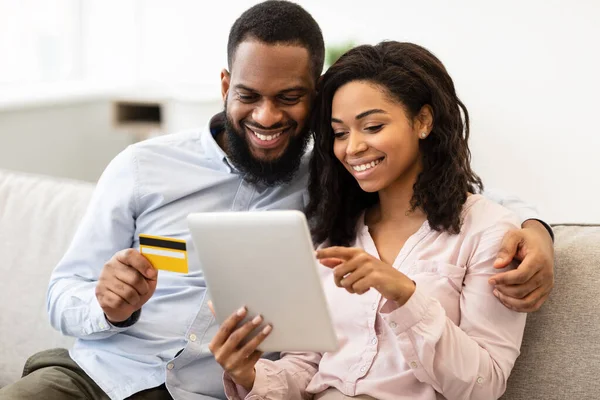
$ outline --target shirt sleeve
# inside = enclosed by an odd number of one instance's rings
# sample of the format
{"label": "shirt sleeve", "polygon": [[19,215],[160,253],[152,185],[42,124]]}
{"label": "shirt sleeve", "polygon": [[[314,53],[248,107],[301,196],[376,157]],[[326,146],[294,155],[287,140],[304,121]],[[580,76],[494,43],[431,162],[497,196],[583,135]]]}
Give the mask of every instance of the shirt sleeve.
{"label": "shirt sleeve", "polygon": [[488,279],[498,271],[493,268],[493,263],[505,232],[516,224],[501,222],[474,237],[477,244],[466,273],[460,299],[460,322],[458,326],[447,317],[444,309],[437,299],[426,295],[418,287],[407,303],[400,307],[389,307],[390,312],[381,314],[396,336],[400,350],[417,379],[431,386],[449,400],[456,399],[488,400],[499,398],[505,390],[508,377],[519,354],[527,314],[515,312],[505,307],[492,293],[493,288],[488,284]]}
{"label": "shirt sleeve", "polygon": [[132,247],[135,229],[136,205],[135,195],[136,187],[133,164],[133,149],[129,147],[112,160],[103,173],[99,180],[89,205],[67,251],[52,273],[47,294],[47,308],[52,326],[64,334],[82,339],[102,339],[128,329],[139,318],[139,312],[130,325],[123,327],[114,326],[106,318],[95,296],[95,288],[101,271],[105,263],[118,251]]}
{"label": "shirt sleeve", "polygon": [[519,217],[521,225],[528,220],[535,220],[541,223],[547,230],[554,241],[554,234],[552,229],[549,224],[548,224],[542,220],[537,209],[534,205],[525,202],[516,196],[507,194],[500,190],[496,189],[487,189],[481,194],[489,199],[501,205],[515,213]]}
{"label": "shirt sleeve", "polygon": [[314,396],[306,392],[307,387],[318,370],[318,366],[322,356],[320,353],[307,353],[282,353],[282,359],[275,361],[262,359],[255,365],[256,375],[253,389],[249,392],[234,383],[227,373],[224,374],[224,380],[225,394],[229,400],[297,400],[310,399]]}

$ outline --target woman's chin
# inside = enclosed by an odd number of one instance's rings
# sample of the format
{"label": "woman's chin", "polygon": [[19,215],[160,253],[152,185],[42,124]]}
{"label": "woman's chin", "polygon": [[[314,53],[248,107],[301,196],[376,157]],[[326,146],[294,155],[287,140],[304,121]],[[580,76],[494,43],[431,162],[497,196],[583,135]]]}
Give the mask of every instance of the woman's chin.
{"label": "woman's chin", "polygon": [[361,188],[364,192],[373,193],[377,192],[382,188],[376,182],[368,181],[360,181],[359,179],[358,183]]}

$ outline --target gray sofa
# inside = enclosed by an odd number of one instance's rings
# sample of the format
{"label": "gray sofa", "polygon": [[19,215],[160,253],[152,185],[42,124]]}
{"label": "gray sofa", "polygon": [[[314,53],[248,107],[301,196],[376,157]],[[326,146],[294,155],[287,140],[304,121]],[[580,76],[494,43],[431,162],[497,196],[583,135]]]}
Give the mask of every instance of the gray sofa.
{"label": "gray sofa", "polygon": [[[0,170],[0,253],[3,261],[0,266],[0,388],[18,379],[25,361],[30,354],[43,349],[60,346],[69,347],[71,339],[62,337],[49,326],[45,308],[45,294],[50,273],[64,252],[85,209],[93,189],[91,184]],[[556,238],[556,286],[549,300],[540,311],[529,315],[521,355],[510,378],[504,400],[569,399],[600,399],[600,226],[562,226],[554,226]]]}
{"label": "gray sofa", "polygon": [[504,400],[556,400],[560,399],[577,400],[600,399],[600,226],[561,225],[553,227],[555,235],[555,287],[549,299],[539,311],[528,315],[521,352],[510,378]]}

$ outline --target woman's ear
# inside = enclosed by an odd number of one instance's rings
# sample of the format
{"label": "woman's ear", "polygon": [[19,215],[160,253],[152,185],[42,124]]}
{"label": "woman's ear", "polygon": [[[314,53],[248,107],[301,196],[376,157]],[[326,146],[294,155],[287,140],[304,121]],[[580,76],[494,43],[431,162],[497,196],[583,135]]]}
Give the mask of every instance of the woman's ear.
{"label": "woman's ear", "polygon": [[220,76],[221,78],[221,88],[222,96],[224,103],[226,100],[230,85],[230,75],[229,71],[226,70],[228,69],[223,69]]}
{"label": "woman's ear", "polygon": [[433,128],[433,120],[434,116],[432,107],[426,103],[421,109],[417,115],[415,119],[415,125],[416,131],[420,139],[425,139],[431,132]]}

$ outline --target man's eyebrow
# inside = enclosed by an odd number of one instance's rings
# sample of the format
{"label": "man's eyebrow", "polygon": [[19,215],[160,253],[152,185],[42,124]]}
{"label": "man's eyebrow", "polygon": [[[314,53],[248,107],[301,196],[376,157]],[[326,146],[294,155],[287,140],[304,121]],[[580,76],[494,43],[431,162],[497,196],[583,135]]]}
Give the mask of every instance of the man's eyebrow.
{"label": "man's eyebrow", "polygon": [[297,91],[300,92],[307,92],[308,90],[308,88],[307,87],[298,85],[299,86],[296,86],[282,90],[280,93],[285,93]]}
{"label": "man's eyebrow", "polygon": [[237,84],[233,87],[236,89],[239,89],[251,92],[257,92],[257,91],[253,89],[242,84]]}
{"label": "man's eyebrow", "polygon": [[[384,114],[388,114],[387,112],[381,109],[373,109],[362,112],[355,117],[356,120],[359,120],[373,114],[380,114],[378,113]],[[335,118],[331,118],[331,122],[334,123],[342,123],[344,122],[339,119]]]}
{"label": "man's eyebrow", "polygon": [[[304,86],[298,85],[299,86],[295,86],[288,88],[286,88],[278,93],[283,94],[291,92],[304,92],[304,93],[308,92],[308,88]],[[242,90],[255,93],[258,93],[258,91],[243,84],[236,84],[234,87],[235,89]]]}

